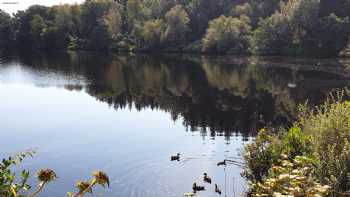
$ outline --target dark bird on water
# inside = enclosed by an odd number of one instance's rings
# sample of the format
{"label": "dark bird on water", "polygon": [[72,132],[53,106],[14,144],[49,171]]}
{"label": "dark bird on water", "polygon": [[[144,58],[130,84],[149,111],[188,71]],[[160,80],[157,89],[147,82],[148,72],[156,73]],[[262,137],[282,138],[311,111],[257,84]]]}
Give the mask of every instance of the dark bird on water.
{"label": "dark bird on water", "polygon": [[178,152],[176,156],[171,156],[171,161],[177,160],[178,162],[180,159],[180,155],[182,154],[179,153]]}
{"label": "dark bird on water", "polygon": [[220,195],[221,195],[221,191],[218,187],[216,183],[215,185],[215,192],[219,194]]}
{"label": "dark bird on water", "polygon": [[226,167],[226,158],[224,161],[220,162],[217,163],[217,166],[225,165]]}
{"label": "dark bird on water", "polygon": [[201,191],[205,190],[205,187],[203,186],[197,186],[196,182],[194,182],[192,188],[194,193],[198,192],[196,191]]}
{"label": "dark bird on water", "polygon": [[206,172],[203,173],[204,177],[203,178],[204,182],[210,183],[211,185],[212,180],[207,174]]}

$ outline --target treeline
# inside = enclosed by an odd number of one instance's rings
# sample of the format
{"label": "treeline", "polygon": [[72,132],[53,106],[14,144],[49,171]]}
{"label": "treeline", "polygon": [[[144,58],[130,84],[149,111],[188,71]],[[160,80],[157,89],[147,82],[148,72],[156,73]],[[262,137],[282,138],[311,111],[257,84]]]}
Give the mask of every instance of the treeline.
{"label": "treeline", "polygon": [[24,11],[20,11],[12,16],[0,10],[0,48],[63,49],[79,50],[138,51],[197,52],[224,53],[270,55],[311,55],[330,56],[347,55],[348,38],[350,31],[349,17],[350,13],[350,1],[345,0],[206,0],[89,0],[79,5],[61,5],[50,7],[35,5]]}

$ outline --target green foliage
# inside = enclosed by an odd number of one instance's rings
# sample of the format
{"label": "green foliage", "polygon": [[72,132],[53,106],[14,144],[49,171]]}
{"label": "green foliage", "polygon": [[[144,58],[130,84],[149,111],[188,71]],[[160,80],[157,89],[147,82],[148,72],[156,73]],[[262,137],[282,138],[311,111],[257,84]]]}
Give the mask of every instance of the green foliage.
{"label": "green foliage", "polygon": [[[33,151],[27,151],[16,155],[7,159],[3,159],[0,165],[0,197],[34,197],[41,193],[47,184],[53,181],[57,178],[56,174],[53,170],[49,169],[42,169],[37,172],[38,185],[35,191],[30,193],[32,187],[29,183],[30,173],[26,170],[22,170],[18,178],[16,172],[16,167],[28,156],[32,157],[36,153]],[[93,178],[89,181],[77,181],[77,187],[79,191],[75,194],[71,192],[66,193],[71,197],[83,197],[87,193],[91,193],[94,186],[98,184],[104,187],[107,185],[109,188],[109,179],[106,173],[100,171],[92,172]]]}
{"label": "green foliage", "polygon": [[[4,12],[0,12],[0,48],[7,48],[11,46],[24,47],[39,49],[72,49],[125,51],[132,50],[152,50],[198,52],[243,53],[247,52],[260,55],[296,55],[349,56],[350,46],[348,41],[350,30],[348,18],[350,11],[350,3],[328,2],[317,0],[249,0],[243,1],[221,0],[181,0],[177,1],[161,0],[88,0],[79,5],[62,5],[50,7],[38,6],[32,6],[26,10],[18,12],[13,18]],[[198,43],[203,40],[201,51]]]}
{"label": "green foliage", "polygon": [[312,157],[313,150],[312,147],[312,138],[310,135],[306,135],[302,132],[300,127],[294,126],[290,128],[288,132],[283,135],[281,140],[282,142],[282,153],[286,155],[290,158],[294,158],[297,156],[305,156]]}
{"label": "green foliage", "polygon": [[44,39],[47,34],[48,31],[47,26],[45,21],[40,15],[36,14],[35,14],[30,22],[31,31],[30,31],[34,42],[37,46],[41,46],[42,43]]}
{"label": "green foliage", "polygon": [[281,3],[280,11],[277,11],[269,17],[260,21],[258,27],[255,32],[255,41],[252,47],[252,51],[259,54],[278,54],[282,55],[293,54],[302,54],[303,43],[302,42],[308,35],[308,31],[312,30],[317,22],[319,2],[319,0],[290,0],[286,3]]}
{"label": "green foliage", "polygon": [[11,16],[0,9],[0,49],[3,48],[7,48],[12,47],[10,46],[14,44],[14,28],[13,19],[10,17]]}
{"label": "green foliage", "polygon": [[34,151],[28,151],[26,152],[20,153],[14,156],[15,157],[10,157],[6,159],[3,159],[1,163],[0,164],[0,196],[13,197],[15,197],[17,193],[18,194],[26,192],[31,189],[31,187],[28,183],[29,175],[29,171],[24,170],[20,173],[19,182],[17,177],[15,171],[14,173],[12,167],[13,165],[17,165],[22,162],[24,158],[29,156],[33,157]]}
{"label": "green foliage", "polygon": [[276,133],[265,129],[260,130],[258,135],[253,143],[249,144],[245,147],[244,154],[244,158],[246,162],[246,166],[242,175],[250,181],[255,182],[264,180],[268,174],[271,167],[278,162],[281,154],[285,155],[292,160],[296,156],[307,156],[312,157],[311,136],[305,135],[299,127],[295,126],[290,128],[287,132],[279,131],[277,135]]}
{"label": "green foliage", "polygon": [[224,52],[229,50],[233,51],[237,53],[245,53],[249,46],[251,32],[251,28],[249,24],[249,19],[245,15],[240,18],[236,18],[223,16],[220,17],[210,22],[209,27],[206,34],[203,39],[203,51],[209,51]]}
{"label": "green foliage", "polygon": [[304,133],[306,133],[313,136],[314,140],[315,154],[319,162],[317,169],[317,176],[321,183],[329,185],[335,190],[341,192],[350,191],[350,113],[350,102],[348,101],[342,102],[344,93],[344,91],[340,92],[337,92],[337,95],[333,95],[323,104],[311,111],[304,110],[299,121]]}
{"label": "green foliage", "polygon": [[[348,43],[348,39],[350,30],[350,25],[348,17],[342,18],[341,18],[336,15],[332,13],[328,16],[321,18],[320,23],[318,29],[318,38],[319,44],[318,42],[319,51],[321,51],[329,53],[333,53],[333,55],[336,55],[345,48]],[[347,54],[342,54],[345,55],[349,55]],[[338,36],[333,36],[336,35]]]}
{"label": "green foliage", "polygon": [[112,37],[113,38],[117,38],[122,32],[122,19],[121,12],[118,4],[112,4],[108,11],[106,16],[105,17],[105,22],[107,26],[109,32]]}
{"label": "green foliage", "polygon": [[145,24],[141,27],[140,28],[140,36],[142,44],[140,44],[146,48],[151,48],[159,46],[161,42],[161,37],[164,31],[165,27],[164,21],[160,19],[156,19],[154,20],[150,20],[144,23]]}
{"label": "green foliage", "polygon": [[[305,106],[301,107],[298,120],[287,132],[281,132],[274,134],[261,131],[254,142],[246,146],[244,157],[246,164],[243,175],[251,182],[251,192],[258,194],[270,194],[269,191],[281,191],[282,186],[294,187],[307,188],[311,191],[315,188],[321,188],[331,196],[337,196],[346,194],[350,189],[350,101],[344,101],[345,91],[340,91],[333,94],[322,104],[313,109],[309,109]],[[313,164],[307,167],[311,169],[305,174],[294,174],[294,167],[290,169],[285,169],[281,172],[289,174],[286,179],[279,179],[281,175],[272,173],[276,165],[280,167],[281,163],[277,156],[282,155],[290,162],[294,162],[301,156],[307,158]],[[294,182],[299,180],[293,176],[295,175],[308,177],[307,182],[302,181],[300,184],[307,184],[303,187]],[[299,194],[294,194],[294,196],[305,196],[305,193]],[[325,190],[325,186],[330,189]],[[287,195],[285,191],[281,193]]]}
{"label": "green foliage", "polygon": [[281,141],[277,138],[273,137],[273,135],[268,133],[267,129],[263,129],[259,131],[259,132],[254,142],[245,146],[243,157],[246,163],[244,170],[242,174],[243,176],[253,183],[264,180],[273,164],[277,162],[280,156],[281,152]]}
{"label": "green foliage", "polygon": [[190,19],[186,11],[185,11],[181,5],[175,5],[170,11],[166,13],[165,18],[165,31],[163,36],[162,37],[163,40],[167,42],[179,42],[185,39],[186,34],[188,31],[188,27]]}
{"label": "green foliage", "polygon": [[253,10],[250,4],[248,3],[243,3],[245,4],[241,5],[234,6],[230,12],[230,15],[234,17],[239,17],[243,15],[249,17],[253,14]]}
{"label": "green foliage", "polygon": [[280,5],[280,2],[282,2],[282,0],[263,0],[265,1],[257,0],[248,0],[248,2],[251,8],[251,15],[248,16],[251,18],[252,24],[253,27],[257,27],[258,23],[260,19],[266,18],[270,16],[277,11]]}

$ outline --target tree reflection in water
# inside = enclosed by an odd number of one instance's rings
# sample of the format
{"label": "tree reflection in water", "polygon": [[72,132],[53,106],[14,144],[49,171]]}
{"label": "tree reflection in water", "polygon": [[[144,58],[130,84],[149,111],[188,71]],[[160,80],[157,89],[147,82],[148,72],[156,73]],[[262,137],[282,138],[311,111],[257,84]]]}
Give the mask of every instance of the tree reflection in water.
{"label": "tree reflection in water", "polygon": [[[173,120],[181,119],[189,131],[200,131],[203,136],[210,135],[213,139],[217,135],[223,135],[228,139],[234,135],[241,135],[246,138],[250,136],[254,136],[258,128],[266,124],[283,125],[287,124],[292,120],[297,108],[297,104],[303,102],[307,99],[312,104],[319,102],[330,89],[347,86],[348,74],[345,69],[349,63],[345,60],[339,61],[335,59],[330,60],[285,58],[277,57],[268,58],[223,56],[217,57],[183,56],[170,55],[159,57],[140,55],[113,55],[82,52],[70,52],[66,53],[39,55],[35,54],[15,56],[24,64],[35,70],[60,73],[68,77],[84,81],[84,83],[68,84],[64,86],[67,90],[83,90],[97,99],[107,103],[116,109],[135,107],[138,111],[148,108],[166,111],[171,114]],[[5,57],[2,61],[7,61]]]}

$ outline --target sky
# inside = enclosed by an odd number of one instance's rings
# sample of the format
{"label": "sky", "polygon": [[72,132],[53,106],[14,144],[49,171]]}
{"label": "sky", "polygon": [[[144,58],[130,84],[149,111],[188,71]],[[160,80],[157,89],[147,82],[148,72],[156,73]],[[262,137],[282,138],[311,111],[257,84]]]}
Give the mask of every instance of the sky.
{"label": "sky", "polygon": [[30,6],[35,4],[49,6],[62,4],[67,3],[73,4],[76,3],[81,3],[85,1],[83,0],[0,0],[0,9],[6,11],[4,12],[11,13],[9,14],[15,13],[19,10],[24,10],[28,8]]}

